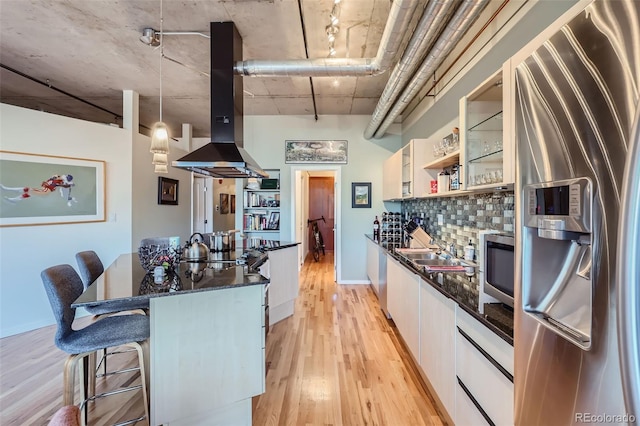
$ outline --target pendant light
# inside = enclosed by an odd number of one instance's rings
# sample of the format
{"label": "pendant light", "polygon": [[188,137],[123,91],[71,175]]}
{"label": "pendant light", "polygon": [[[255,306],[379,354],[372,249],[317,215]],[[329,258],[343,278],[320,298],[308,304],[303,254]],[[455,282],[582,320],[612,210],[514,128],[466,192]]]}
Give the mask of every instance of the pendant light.
{"label": "pendant light", "polygon": [[151,145],[150,150],[154,155],[152,162],[155,166],[155,173],[168,173],[167,169],[169,149],[169,137],[167,125],[163,121],[163,108],[162,77],[162,64],[164,55],[163,48],[163,5],[162,0],[160,0],[160,86],[160,95],[159,102],[160,106],[159,117],[159,121],[154,124],[152,128]]}

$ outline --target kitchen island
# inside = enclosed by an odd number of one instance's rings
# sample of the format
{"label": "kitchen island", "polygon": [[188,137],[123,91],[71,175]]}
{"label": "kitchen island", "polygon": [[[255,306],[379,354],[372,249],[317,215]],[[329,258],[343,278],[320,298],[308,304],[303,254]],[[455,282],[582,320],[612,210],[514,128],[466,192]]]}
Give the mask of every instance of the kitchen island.
{"label": "kitchen island", "polygon": [[[149,299],[150,305],[149,373],[147,382],[150,398],[150,425],[251,424],[251,398],[265,391],[265,360],[266,316],[268,305],[267,290],[270,280],[255,270],[267,261],[271,252],[295,251],[297,243],[263,242],[259,246],[245,247],[230,253],[211,253],[207,262],[193,263],[180,263],[174,272],[167,274],[162,284],[154,284],[152,275],[147,274],[140,264],[137,253],[123,254],[76,300],[72,307],[111,303],[111,301]],[[282,283],[272,281],[271,285]]]}

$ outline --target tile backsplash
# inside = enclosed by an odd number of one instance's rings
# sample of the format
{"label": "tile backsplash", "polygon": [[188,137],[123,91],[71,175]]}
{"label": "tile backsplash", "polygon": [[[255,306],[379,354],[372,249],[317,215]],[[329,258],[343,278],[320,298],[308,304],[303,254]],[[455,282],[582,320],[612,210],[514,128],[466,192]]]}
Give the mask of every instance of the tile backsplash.
{"label": "tile backsplash", "polygon": [[[502,233],[513,235],[514,231],[514,191],[468,195],[456,197],[416,199],[402,202],[402,212],[403,216],[408,213],[409,217],[424,217],[424,228],[438,243],[447,247],[454,243],[456,250],[456,256],[463,257],[465,247],[471,239],[477,260],[479,243],[478,234],[480,230],[496,230]],[[478,301],[478,282],[477,274],[471,278],[461,275],[456,275],[454,279],[462,283],[466,296],[471,300]]]}

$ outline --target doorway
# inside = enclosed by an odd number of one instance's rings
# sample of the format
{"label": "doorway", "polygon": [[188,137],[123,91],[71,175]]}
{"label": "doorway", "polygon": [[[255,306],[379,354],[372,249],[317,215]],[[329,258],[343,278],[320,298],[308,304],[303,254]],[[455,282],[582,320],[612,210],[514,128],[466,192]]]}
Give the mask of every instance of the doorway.
{"label": "doorway", "polygon": [[341,166],[329,165],[327,166],[291,166],[292,186],[292,201],[291,206],[292,210],[292,236],[301,243],[298,247],[299,251],[299,267],[301,267],[309,251],[311,234],[307,224],[307,219],[325,216],[326,223],[318,222],[324,240],[326,256],[333,256],[334,274],[334,280],[340,283],[340,256],[341,242],[340,231],[341,227],[340,218],[341,191],[340,178]]}
{"label": "doorway", "polygon": [[[332,173],[330,176],[310,174],[309,179],[309,208],[309,219],[315,219],[323,217],[326,220],[317,222],[319,230],[323,238],[325,253],[326,256],[333,256],[334,252],[334,240],[333,236],[334,224],[334,179]],[[312,250],[314,246],[314,241],[311,229],[309,226],[309,236],[308,249]]]}

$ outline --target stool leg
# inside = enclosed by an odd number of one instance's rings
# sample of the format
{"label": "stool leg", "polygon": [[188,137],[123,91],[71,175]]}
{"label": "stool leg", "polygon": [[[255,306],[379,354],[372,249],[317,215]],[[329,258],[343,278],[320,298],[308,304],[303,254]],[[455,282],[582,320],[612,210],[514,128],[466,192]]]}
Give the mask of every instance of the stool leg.
{"label": "stool leg", "polygon": [[75,369],[77,360],[76,355],[69,355],[65,361],[63,379],[64,383],[63,404],[64,406],[69,405],[74,405],[75,381]]}
{"label": "stool leg", "polygon": [[88,404],[87,397],[89,382],[89,377],[91,374],[89,370],[90,363],[89,358],[94,352],[87,354],[82,354],[90,356],[83,356],[82,361],[79,365],[80,371],[80,377],[82,381],[81,386],[81,399],[84,403],[82,413],[83,420],[83,424],[88,424]]}
{"label": "stool leg", "polygon": [[99,352],[92,352],[88,357],[88,396],[90,397],[95,396],[96,392],[96,362],[97,356],[95,355]]}
{"label": "stool leg", "polygon": [[145,413],[148,424],[151,424],[149,409],[149,399],[148,395],[149,389],[149,376],[150,372],[149,370],[148,345],[148,341],[137,343],[134,342],[128,345],[134,347],[137,351],[140,370],[140,375],[143,394],[143,400],[145,408]]}

